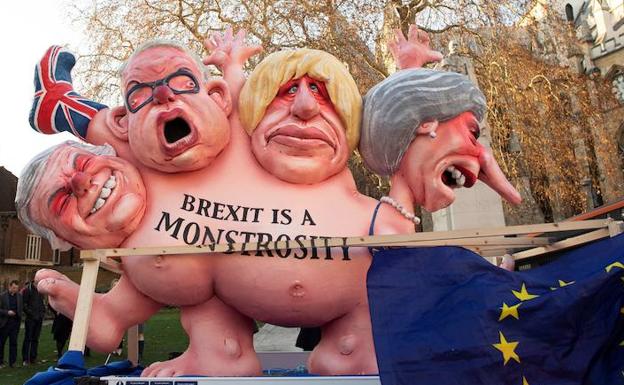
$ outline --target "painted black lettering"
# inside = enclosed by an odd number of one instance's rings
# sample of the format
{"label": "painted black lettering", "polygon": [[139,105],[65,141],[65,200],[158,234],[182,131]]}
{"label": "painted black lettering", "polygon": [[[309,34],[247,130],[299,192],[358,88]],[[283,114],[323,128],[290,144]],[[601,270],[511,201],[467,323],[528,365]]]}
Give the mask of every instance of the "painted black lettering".
{"label": "painted black lettering", "polygon": [[188,194],[184,194],[184,200],[182,205],[181,208],[183,210],[191,212],[194,211],[194,206],[193,204],[196,198]]}
{"label": "painted black lettering", "polygon": [[[289,243],[290,239],[290,237],[286,234],[282,234],[277,237],[277,238],[275,242],[275,246],[276,250],[275,250],[279,257],[283,258],[287,258],[290,255],[291,251]],[[286,249],[282,249],[282,250],[276,248],[278,247],[277,242],[281,242],[282,241],[286,241],[287,247]]]}
{"label": "painted black lettering", "polygon": [[[194,244],[198,241],[200,234],[199,235],[199,230],[200,228],[198,224],[194,222],[189,222],[185,227],[183,233],[183,239],[186,244],[190,245]],[[189,236],[190,232],[194,234],[190,241]]]}
{"label": "painted black lettering", "polygon": [[303,235],[298,235],[295,237],[295,241],[297,242],[302,253],[301,255],[296,255],[298,254],[294,253],[293,257],[297,259],[304,259],[307,255],[307,250],[304,246],[303,240],[305,240],[307,236]]}
{"label": "painted black lettering", "polygon": [[228,215],[223,219],[228,221],[231,216],[233,221],[239,221],[237,213],[238,211],[241,207],[239,206],[235,206],[228,204],[227,203],[227,207],[229,211]]}
{"label": "painted black lettering", "polygon": [[[257,234],[258,240],[258,249],[256,253],[256,256],[263,256],[262,250],[265,250],[268,256],[273,257],[272,253],[269,249],[269,245],[272,241],[272,235],[268,233],[264,233],[260,232]],[[267,241],[263,241],[266,236]]]}
{"label": "painted black lettering", "polygon": [[164,222],[165,231],[170,231],[168,230],[175,226],[173,233],[169,235],[178,240],[178,233],[182,224],[185,219],[178,217],[172,224],[170,221],[170,214],[163,211],[161,218],[158,224],[155,228],[155,230],[160,231],[161,224]]}
{"label": "painted black lettering", "polygon": [[308,210],[306,208],[304,212],[304,217],[302,222],[301,225],[305,225],[307,221],[308,222],[309,222],[308,224],[313,226],[317,225],[316,224],[313,220]]}
{"label": "painted black lettering", "polygon": [[199,206],[197,211],[196,214],[205,216],[206,217],[210,217],[209,212],[208,214],[208,209],[211,205],[211,202],[207,200],[200,198],[199,202]]}

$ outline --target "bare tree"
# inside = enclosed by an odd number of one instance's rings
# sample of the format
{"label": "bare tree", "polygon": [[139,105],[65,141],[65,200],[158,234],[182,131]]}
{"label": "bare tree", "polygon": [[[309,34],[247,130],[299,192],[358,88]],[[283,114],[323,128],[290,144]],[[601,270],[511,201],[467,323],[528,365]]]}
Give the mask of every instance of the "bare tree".
{"label": "bare tree", "polygon": [[[599,153],[605,146],[599,134],[602,106],[614,101],[605,99],[604,85],[574,73],[561,62],[569,52],[557,52],[576,44],[568,28],[556,19],[534,21],[530,15],[538,0],[510,0],[503,2],[480,0],[243,0],[194,0],[139,1],[107,0],[85,5],[76,5],[72,13],[74,21],[83,26],[91,41],[89,49],[79,60],[78,75],[86,93],[113,104],[121,102],[117,81],[117,69],[140,43],[155,37],[177,40],[203,55],[203,38],[230,25],[235,29],[245,28],[251,40],[262,45],[266,51],[248,65],[252,67],[267,54],[284,48],[307,47],[321,49],[332,53],[347,65],[363,93],[394,71],[394,64],[386,48],[386,43],[396,27],[406,31],[412,22],[431,33],[438,48],[455,39],[460,42],[461,52],[472,60],[479,83],[489,100],[489,119],[494,153],[505,171],[524,193],[527,202],[519,208],[505,207],[518,223],[536,221],[536,216],[518,215],[528,211],[537,212],[545,219],[559,219],[582,211],[588,207],[588,193],[601,197],[601,178],[610,173],[621,172],[620,165],[611,161],[609,155]],[[388,181],[364,170],[358,154],[349,161],[359,187],[363,192],[378,197],[388,190]]]}

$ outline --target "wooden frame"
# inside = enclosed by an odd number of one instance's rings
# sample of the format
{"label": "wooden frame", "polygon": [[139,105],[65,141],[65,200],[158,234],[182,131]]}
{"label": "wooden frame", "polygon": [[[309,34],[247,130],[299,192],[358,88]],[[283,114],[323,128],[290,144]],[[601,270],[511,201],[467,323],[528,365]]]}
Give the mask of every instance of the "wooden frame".
{"label": "wooden frame", "polygon": [[[516,259],[523,259],[576,246],[624,232],[624,225],[609,218],[594,220],[500,227],[499,228],[462,230],[395,235],[387,235],[344,237],[300,241],[293,247],[294,242],[282,241],[271,243],[271,247],[254,243],[220,244],[188,246],[147,247],[82,250],[80,256],[84,262],[83,271],[70,342],[69,349],[84,351],[96,279],[99,267],[120,270],[120,256],[200,254],[247,252],[262,250],[279,250],[309,248],[345,247],[413,247],[450,246],[462,246],[486,256],[499,256],[518,249],[526,249],[510,254]],[[554,242],[550,238],[530,236],[534,234],[556,233],[565,231],[588,231],[580,235]],[[138,359],[136,326],[129,333],[128,341],[130,360],[136,364]]]}

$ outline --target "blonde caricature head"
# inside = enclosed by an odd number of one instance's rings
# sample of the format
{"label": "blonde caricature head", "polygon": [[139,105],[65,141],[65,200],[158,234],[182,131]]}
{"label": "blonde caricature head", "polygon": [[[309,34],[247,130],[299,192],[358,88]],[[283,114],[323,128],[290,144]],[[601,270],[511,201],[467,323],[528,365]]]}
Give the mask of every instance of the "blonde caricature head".
{"label": "blonde caricature head", "polygon": [[297,79],[306,75],[324,83],[332,102],[346,129],[346,136],[350,151],[354,149],[359,141],[362,100],[355,82],[345,66],[336,58],[332,55],[323,51],[310,49],[298,49],[293,51],[280,51],[267,56],[255,69],[242,89],[239,101],[240,117],[243,127],[249,134],[253,132],[265,114],[266,109],[276,96],[280,87],[292,79]]}

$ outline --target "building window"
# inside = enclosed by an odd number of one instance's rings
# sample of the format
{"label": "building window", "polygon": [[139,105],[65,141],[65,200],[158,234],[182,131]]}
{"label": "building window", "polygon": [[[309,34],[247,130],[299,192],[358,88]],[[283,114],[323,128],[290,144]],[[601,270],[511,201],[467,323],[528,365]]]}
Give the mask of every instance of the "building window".
{"label": "building window", "polygon": [[31,261],[39,261],[41,254],[41,237],[36,235],[30,234],[27,235],[26,250],[26,260]]}
{"label": "building window", "polygon": [[612,83],[612,90],[615,95],[620,103],[624,105],[624,73],[619,74],[613,78]]}
{"label": "building window", "polygon": [[574,20],[574,15],[573,8],[571,4],[567,4],[565,7],[566,18],[568,22],[573,22]]}
{"label": "building window", "polygon": [[59,249],[54,249],[53,252],[53,262],[55,265],[59,265],[61,262],[61,253]]}
{"label": "building window", "polygon": [[620,158],[622,170],[624,173],[624,123],[620,126],[617,140],[618,146],[618,150]]}

